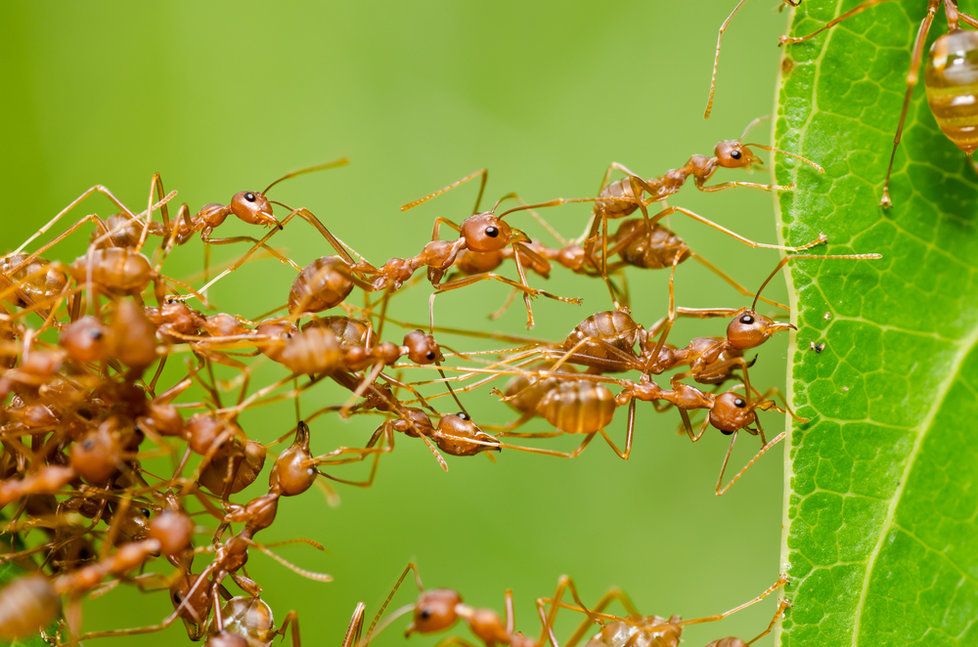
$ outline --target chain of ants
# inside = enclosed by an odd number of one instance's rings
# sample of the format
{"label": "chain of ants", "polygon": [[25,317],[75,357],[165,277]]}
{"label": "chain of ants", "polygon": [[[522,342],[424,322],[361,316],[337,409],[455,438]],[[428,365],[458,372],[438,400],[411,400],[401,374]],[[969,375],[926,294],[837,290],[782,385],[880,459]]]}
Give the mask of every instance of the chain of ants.
{"label": "chain of ants", "polygon": [[[766,436],[757,413],[771,410],[794,415],[775,390],[760,391],[749,382],[750,352],[778,333],[792,329],[786,307],[761,295],[785,263],[802,259],[878,259],[876,254],[818,255],[804,251],[827,241],[824,235],[794,248],[752,241],[690,210],[664,203],[689,181],[704,192],[742,187],[783,192],[791,187],[736,181],[709,183],[718,169],[748,169],[760,162],[751,149],[769,147],[730,140],[660,176],[643,177],[616,163],[607,170],[597,196],[529,203],[512,193],[501,196],[487,212],[480,209],[489,174],[483,169],[402,207],[406,211],[471,181],[479,185],[475,207],[461,222],[436,217],[431,239],[416,255],[373,265],[330,231],[311,211],[272,201],[268,191],[285,178],[346,165],[343,159],[289,173],[259,192],[241,191],[228,204],[171,210],[174,197],[154,175],[144,211],[135,212],[100,184],[87,190],[0,262],[2,442],[0,497],[8,545],[2,559],[29,571],[0,589],[0,639],[39,635],[51,644],[76,644],[88,638],[155,632],[181,621],[190,639],[216,646],[265,645],[286,634],[299,645],[298,618],[291,612],[278,624],[246,567],[252,547],[306,578],[327,582],[331,577],[292,565],[256,537],[275,522],[280,501],[330,481],[366,487],[372,483],[381,457],[393,451],[396,437],[417,439],[446,470],[446,459],[511,450],[573,458],[600,436],[622,460],[630,456],[637,402],[650,402],[656,411],[676,410],[687,438],[696,443],[711,427],[731,437],[715,487],[720,496],[785,435]],[[466,605],[456,591],[423,588],[412,564],[396,583],[413,571],[421,593],[416,603],[384,616],[394,590],[364,632],[365,608],[358,604],[343,644],[364,645],[405,612],[414,614],[407,633],[434,633],[464,622],[484,644],[559,644],[553,628],[559,610],[584,616],[566,645],[597,629],[589,644],[678,644],[684,626],[723,618],[784,586],[784,576],[756,598],[723,614],[691,620],[640,615],[625,595],[615,590],[588,607],[566,577],[551,596],[536,601],[542,632],[534,639],[515,631],[509,594],[504,615]],[[534,324],[533,298],[580,302],[533,286],[557,267],[606,285],[614,307],[585,317],[565,339],[552,341],[435,327],[436,295],[487,280],[504,284],[525,303],[528,328]],[[662,222],[669,215],[683,215],[751,247],[790,251],[757,290],[749,290],[692,249]],[[206,293],[259,256],[271,256],[297,272],[284,304],[254,319],[215,310]],[[153,626],[84,632],[80,601],[122,585],[169,592],[173,611]],[[749,307],[687,308],[676,304],[676,268],[691,258],[737,290]],[[669,305],[661,319],[644,327],[631,316],[622,276],[625,267],[669,271]],[[314,454],[310,447],[317,417],[371,415],[381,421],[365,444]],[[238,417],[257,406],[295,401],[298,424],[275,442],[262,444],[244,432]],[[275,247],[273,237],[298,217],[320,233],[330,253],[302,267]],[[479,425],[465,412],[464,397],[503,377],[510,381],[491,391],[516,413],[512,423]],[[388,316],[390,298],[426,278],[431,286],[427,331]],[[168,255],[198,235],[205,245],[205,282],[199,287],[163,273]],[[591,220],[579,240],[563,239],[539,212],[575,202],[591,204]],[[344,401],[298,418],[298,398],[324,380],[348,393]],[[725,333],[675,344],[673,326],[679,318],[724,319]],[[518,344],[507,348],[465,352],[444,347],[435,337],[451,333]],[[723,482],[735,440],[743,432],[760,438],[760,449],[734,476]],[[269,447],[290,440],[268,469],[267,491],[241,503],[231,498],[262,477]],[[118,212],[106,217],[87,215],[65,226],[78,206],[96,193],[110,200]],[[89,233],[87,251],[72,263],[48,260],[58,243]],[[238,259],[210,278],[210,245],[245,246]],[[556,237],[556,245],[533,239],[506,219],[516,213],[536,220]],[[619,407],[627,407],[627,431],[621,447],[605,430]],[[231,216],[254,227],[256,235],[217,237],[216,231]],[[252,381],[259,365],[278,365],[281,378],[253,389]],[[788,605],[783,601],[767,629],[750,641],[726,637],[710,644],[725,647],[749,644],[769,632]],[[370,462],[368,475],[360,480],[335,476],[341,465]],[[580,439],[572,451],[553,449],[547,439],[564,435]],[[143,463],[169,457],[173,472],[160,476]],[[530,420],[547,421],[547,431],[521,431]],[[458,413],[446,413],[432,404],[450,397]],[[389,341],[389,323],[408,329],[398,341]],[[437,373],[411,381],[403,374],[420,369]],[[355,289],[364,294],[363,308],[348,302]],[[605,611],[613,601],[624,605],[624,616]],[[216,530],[200,541],[208,517]],[[668,389],[653,379],[670,372]],[[758,313],[761,301],[780,315]],[[234,404],[225,404],[232,386],[238,391]],[[422,385],[434,385],[438,392],[422,395]],[[217,379],[222,370],[234,375],[230,382]],[[822,171],[814,162],[780,151]],[[498,271],[513,266],[515,279]],[[458,237],[440,238],[450,228]]]}

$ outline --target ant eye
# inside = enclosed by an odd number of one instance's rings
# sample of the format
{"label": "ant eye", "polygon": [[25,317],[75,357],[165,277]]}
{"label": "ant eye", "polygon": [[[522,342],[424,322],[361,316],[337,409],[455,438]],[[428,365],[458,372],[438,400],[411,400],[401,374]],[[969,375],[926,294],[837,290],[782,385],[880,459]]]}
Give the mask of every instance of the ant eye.
{"label": "ant eye", "polygon": [[748,325],[753,324],[755,320],[753,316],[749,314],[745,314],[739,319],[740,323]]}
{"label": "ant eye", "polygon": [[735,406],[739,408],[743,408],[746,407],[746,401],[740,398],[736,398],[734,402]]}
{"label": "ant eye", "polygon": [[180,604],[182,601],[183,597],[180,592],[173,592],[171,597],[173,602],[176,604]]}
{"label": "ant eye", "polygon": [[103,334],[101,330],[95,329],[90,332],[90,337],[94,340],[100,340],[103,336]]}
{"label": "ant eye", "polygon": [[244,195],[245,199],[250,202],[254,202],[256,199],[256,197],[254,193],[249,192]]}
{"label": "ant eye", "polygon": [[433,351],[429,351],[426,355],[426,359],[432,361],[436,359],[436,355]]}
{"label": "ant eye", "polygon": [[147,518],[150,517],[151,513],[149,509],[147,508],[143,508],[139,510],[143,516]]}
{"label": "ant eye", "polygon": [[94,449],[95,443],[93,439],[89,438],[81,443],[82,448],[88,451]]}
{"label": "ant eye", "polygon": [[486,228],[484,233],[489,237],[494,238],[499,235],[499,229],[494,226],[490,226]]}
{"label": "ant eye", "polygon": [[470,420],[470,416],[467,413],[463,412],[458,412],[456,415],[463,420],[467,420],[466,421]]}
{"label": "ant eye", "polygon": [[423,608],[419,611],[418,616],[423,621],[429,620],[432,614],[427,608]]}
{"label": "ant eye", "polygon": [[730,152],[730,157],[736,160],[739,160],[742,156],[742,152],[741,154],[740,150],[735,149]]}

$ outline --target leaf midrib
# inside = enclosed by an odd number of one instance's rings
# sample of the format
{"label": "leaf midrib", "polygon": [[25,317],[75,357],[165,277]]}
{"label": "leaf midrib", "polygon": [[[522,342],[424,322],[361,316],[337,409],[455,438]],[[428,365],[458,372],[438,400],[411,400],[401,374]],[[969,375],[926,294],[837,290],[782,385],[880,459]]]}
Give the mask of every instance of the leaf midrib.
{"label": "leaf midrib", "polygon": [[889,504],[877,541],[867,559],[866,568],[855,611],[851,645],[857,646],[863,613],[871,578],[885,539],[893,528],[895,514],[908,480],[924,441],[934,426],[934,421],[941,410],[949,393],[960,375],[962,365],[978,344],[978,328],[974,328],[969,336],[961,341],[951,363],[946,377],[935,391],[931,406],[918,427],[919,431],[910,452],[905,466]]}

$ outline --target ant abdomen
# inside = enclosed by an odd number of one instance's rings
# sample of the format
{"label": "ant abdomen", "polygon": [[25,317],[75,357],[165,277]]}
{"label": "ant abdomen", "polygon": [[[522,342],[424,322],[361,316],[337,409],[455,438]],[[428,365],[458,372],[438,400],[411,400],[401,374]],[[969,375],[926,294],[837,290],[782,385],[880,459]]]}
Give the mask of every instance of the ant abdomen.
{"label": "ant abdomen", "polygon": [[354,284],[350,266],[342,259],[337,256],[320,257],[308,264],[298,275],[291,288],[288,301],[290,314],[314,313],[329,309],[344,301],[353,289]]}
{"label": "ant abdomen", "polygon": [[690,255],[690,251],[685,242],[668,229],[659,225],[653,226],[650,232],[646,232],[646,225],[641,219],[632,219],[622,222],[610,243],[612,245],[620,241],[630,241],[619,251],[619,255],[626,264],[645,269],[664,269],[686,260]]}
{"label": "ant abdomen", "polygon": [[978,65],[975,60],[978,50],[978,32],[967,30],[954,30],[939,37],[932,45],[925,70],[925,84],[927,100],[938,125],[948,138],[967,155],[971,155],[978,147]]}
{"label": "ant abdomen", "polygon": [[576,433],[583,434],[594,433],[602,429],[611,422],[617,405],[614,394],[604,385],[586,380],[572,380],[559,383],[542,398],[537,406],[537,412],[556,428],[566,433]]}
{"label": "ant abdomen", "polygon": [[0,638],[11,641],[37,634],[41,630],[53,622],[60,612],[60,599],[52,583],[43,575],[29,575],[15,579],[0,590]]}

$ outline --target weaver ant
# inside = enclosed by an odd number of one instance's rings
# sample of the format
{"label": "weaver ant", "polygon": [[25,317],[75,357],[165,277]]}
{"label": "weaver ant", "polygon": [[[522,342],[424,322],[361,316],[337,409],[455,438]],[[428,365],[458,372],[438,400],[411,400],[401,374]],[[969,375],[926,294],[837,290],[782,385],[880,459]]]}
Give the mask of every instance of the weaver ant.
{"label": "weaver ant", "polygon": [[[879,205],[885,208],[892,207],[889,185],[897,149],[901,141],[911,98],[919,79],[919,67],[924,56],[927,37],[938,10],[943,4],[948,30],[936,39],[928,52],[924,75],[925,89],[930,110],[943,133],[969,158],[978,147],[978,104],[975,100],[974,86],[978,78],[978,66],[973,61],[978,48],[978,32],[959,29],[959,21],[978,29],[978,19],[958,11],[958,0],[927,0],[927,12],[919,25],[913,45],[901,111],[889,158]],[[782,45],[804,42],[867,10],[889,0],[866,0],[826,23],[814,32],[801,36],[782,36],[778,42]]]}
{"label": "weaver ant", "polygon": [[[638,612],[628,595],[619,589],[609,590],[591,609],[584,605],[571,578],[566,576],[562,577],[553,596],[540,601],[551,605],[551,616],[546,625],[551,646],[559,645],[552,631],[554,617],[558,609],[569,609],[587,616],[567,641],[562,644],[568,647],[574,647],[595,623],[600,625],[600,630],[585,643],[590,647],[624,647],[636,645],[654,645],[658,647],[678,647],[685,626],[719,621],[760,602],[785,585],[788,580],[783,574],[778,580],[754,598],[719,614],[684,620],[674,615],[668,618],[657,616],[645,616]],[[758,635],[747,641],[733,637],[727,637],[712,641],[705,647],[748,647],[770,633],[791,604],[786,600],[781,600],[768,626]],[[605,609],[616,600],[626,609],[627,616],[619,616],[606,613]],[[561,599],[565,591],[569,591],[576,604],[566,603]]]}

